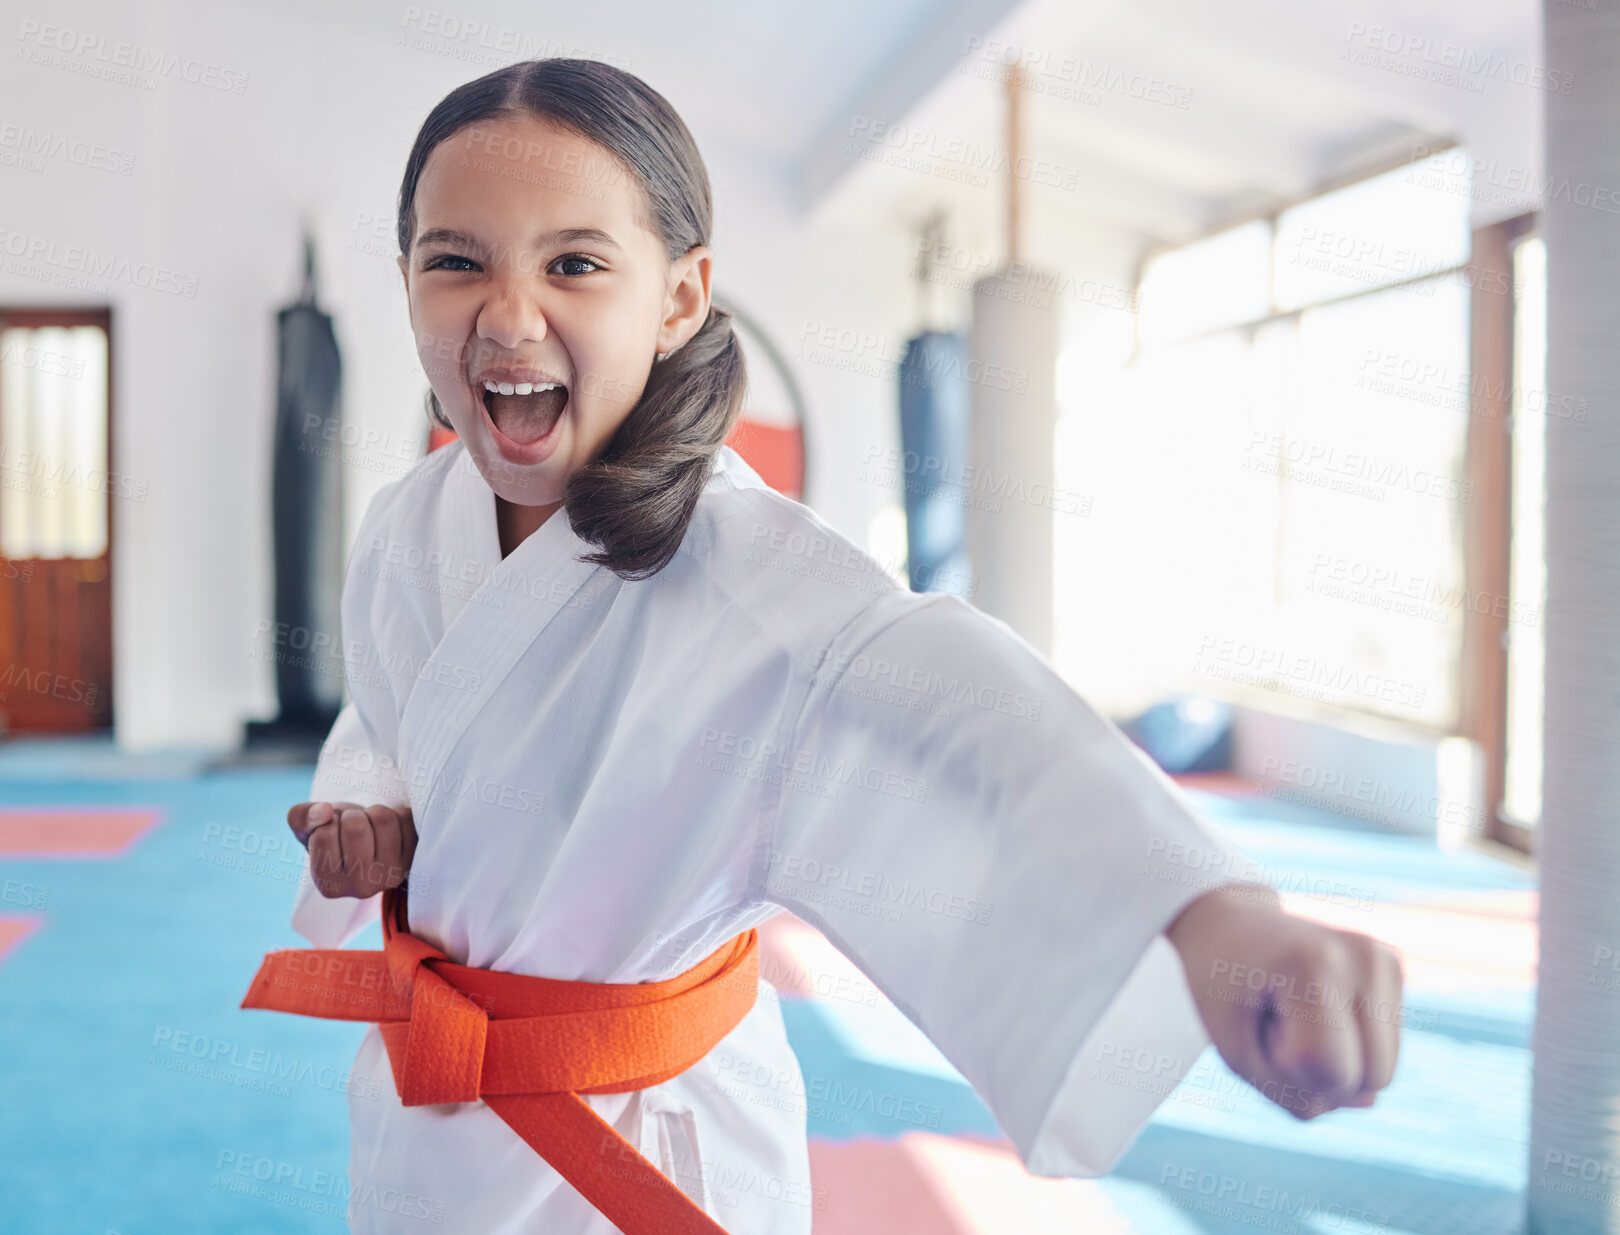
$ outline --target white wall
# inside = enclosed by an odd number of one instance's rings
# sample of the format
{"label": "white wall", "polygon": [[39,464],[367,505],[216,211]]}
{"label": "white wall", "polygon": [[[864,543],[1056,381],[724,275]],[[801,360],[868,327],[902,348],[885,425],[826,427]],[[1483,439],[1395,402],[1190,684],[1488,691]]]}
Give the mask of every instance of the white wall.
{"label": "white wall", "polygon": [[[274,311],[295,296],[300,273],[299,220],[309,217],[319,240],[322,305],[334,315],[343,357],[346,428],[368,441],[345,470],[347,534],[377,488],[405,468],[425,427],[420,400],[426,383],[414,354],[392,246],[392,214],[406,154],[423,116],[450,89],[490,67],[384,43],[369,33],[302,13],[151,0],[135,5],[92,0],[24,29],[12,20],[0,124],[19,126],[12,143],[53,135],[133,155],[129,176],[46,157],[41,170],[0,164],[0,303],[112,306],[114,327],[114,468],[146,484],[144,501],[114,500],[114,647],[117,741],[127,748],[235,743],[245,720],[275,713],[271,644],[255,632],[272,614],[269,451],[274,417]],[[889,326],[873,239],[834,233],[808,239],[783,166],[730,150],[698,130],[717,195],[718,284],[790,346],[807,321],[827,318]],[[883,436],[894,412],[888,387],[807,365],[805,391],[818,416],[813,500],[835,524],[863,541],[867,520],[883,498],[847,478],[863,435]],[[172,270],[195,283],[191,297],[136,285],[133,275],[103,280],[106,293],[57,285],[69,246]],[[179,64],[150,90],[90,76],[122,42]],[[188,63],[221,67],[241,93],[183,80]],[[50,51],[65,32],[101,43],[78,56]],[[37,243],[55,250],[30,262],[10,256]],[[16,50],[62,58],[43,65],[9,57]],[[678,93],[646,66],[633,65],[657,88]]]}

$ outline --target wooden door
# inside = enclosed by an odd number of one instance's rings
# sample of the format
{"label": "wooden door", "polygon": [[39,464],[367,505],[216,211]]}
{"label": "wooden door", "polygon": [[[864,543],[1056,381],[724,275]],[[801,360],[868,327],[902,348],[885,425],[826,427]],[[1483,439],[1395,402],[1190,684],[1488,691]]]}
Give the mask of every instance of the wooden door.
{"label": "wooden door", "polygon": [[112,457],[110,311],[0,309],[0,734],[80,732],[111,727],[113,717],[111,591],[112,496],[143,500],[132,480],[117,474]]}

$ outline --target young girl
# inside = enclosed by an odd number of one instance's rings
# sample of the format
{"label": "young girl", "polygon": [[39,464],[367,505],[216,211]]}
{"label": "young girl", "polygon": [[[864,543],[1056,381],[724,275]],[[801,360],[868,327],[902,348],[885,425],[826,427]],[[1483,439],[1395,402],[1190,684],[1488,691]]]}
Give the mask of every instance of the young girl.
{"label": "young girl", "polygon": [[[595,61],[557,59],[515,64],[456,89],[429,114],[410,154],[399,199],[400,270],[435,411],[459,436],[380,491],[365,513],[348,566],[341,613],[350,697],[322,753],[309,802],[288,813],[311,858],[292,922],[317,947],[340,948],[384,909],[389,955],[427,956],[395,1010],[366,1031],[353,1072],[401,1086],[350,1090],[352,1231],[416,1229],[424,1211],[458,1232],[609,1232],[616,1228],[551,1162],[600,1156],[593,1173],[613,1177],[638,1150],[723,1230],[754,1235],[807,1233],[820,1197],[809,1177],[805,1103],[826,1096],[825,1079],[802,1075],[771,987],[739,963],[746,997],[670,1077],[581,1099],[622,1141],[563,1146],[524,1139],[492,1081],[493,1056],[460,1060],[417,1022],[475,969],[546,991],[671,981],[735,946],[783,907],[818,928],[930,1038],[983,1097],[1030,1170],[1047,1176],[1105,1174],[1211,1040],[1234,1070],[1301,1119],[1371,1100],[1395,1069],[1401,974],[1394,954],[1366,938],[1287,915],[1244,857],[1198,817],[1181,791],[1008,627],[949,594],[912,594],[809,509],[768,489],[724,441],[741,406],[745,367],[726,313],[711,305],[711,187],[690,134],[665,100],[636,77]],[[444,1065],[484,1087],[403,1101],[408,1071]],[[902,1131],[912,1104],[900,1093],[876,1095]],[[675,1230],[649,1208],[645,1231]]]}

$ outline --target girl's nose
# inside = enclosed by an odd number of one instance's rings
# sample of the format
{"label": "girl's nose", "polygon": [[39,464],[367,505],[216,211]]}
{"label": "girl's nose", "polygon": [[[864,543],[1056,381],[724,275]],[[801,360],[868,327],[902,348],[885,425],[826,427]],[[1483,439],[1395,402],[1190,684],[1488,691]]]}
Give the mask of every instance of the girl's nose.
{"label": "girl's nose", "polygon": [[508,279],[491,284],[491,291],[477,319],[477,332],[479,336],[508,351],[517,350],[522,344],[543,340],[548,329],[544,314],[530,287],[526,288],[520,280]]}

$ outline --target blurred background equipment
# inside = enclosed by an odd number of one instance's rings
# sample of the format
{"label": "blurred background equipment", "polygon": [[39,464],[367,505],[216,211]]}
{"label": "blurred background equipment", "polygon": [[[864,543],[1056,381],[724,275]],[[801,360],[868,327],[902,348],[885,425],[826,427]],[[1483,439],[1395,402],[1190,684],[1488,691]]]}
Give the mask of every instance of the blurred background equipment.
{"label": "blurred background equipment", "polygon": [[1230,706],[1219,701],[1196,696],[1179,696],[1152,706],[1136,717],[1121,725],[1121,729],[1165,771],[1174,774],[1226,772],[1231,766],[1233,713]]}
{"label": "blurred background equipment", "polygon": [[912,591],[944,591],[970,599],[974,589],[966,542],[966,512],[968,499],[970,407],[966,341],[959,331],[934,328],[932,267],[935,252],[944,244],[944,212],[936,211],[921,230],[915,269],[921,332],[907,341],[898,372],[901,457],[895,470],[900,479],[906,526],[907,576]]}
{"label": "blurred background equipment", "polygon": [[809,477],[809,454],[806,428],[809,418],[803,389],[773,336],[755,316],[730,300],[716,296],[713,301],[733,315],[733,326],[744,352],[749,380],[744,407],[727,440],[768,485],[790,498],[805,502]]}
{"label": "blurred background equipment", "polygon": [[274,540],[274,615],[278,644],[290,652],[275,658],[275,680],[279,711],[273,720],[246,724],[245,747],[319,748],[341,709],[344,689],[340,612],[344,562],[340,395],[342,368],[332,318],[318,306],[314,237],[305,231],[303,284],[298,300],[277,312],[277,393],[272,464],[272,532]]}
{"label": "blurred background equipment", "polygon": [[968,552],[975,582],[975,604],[1006,622],[1044,656],[1052,657],[1054,641],[1054,444],[1057,420],[1056,369],[1060,345],[1058,306],[1029,292],[1041,283],[1037,272],[1024,262],[1021,194],[1025,177],[1020,108],[1023,83],[1016,65],[1005,74],[1005,259],[1000,269],[974,283],[966,374],[972,394],[971,434],[972,492],[967,509]]}

